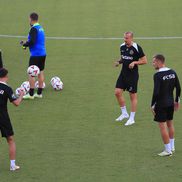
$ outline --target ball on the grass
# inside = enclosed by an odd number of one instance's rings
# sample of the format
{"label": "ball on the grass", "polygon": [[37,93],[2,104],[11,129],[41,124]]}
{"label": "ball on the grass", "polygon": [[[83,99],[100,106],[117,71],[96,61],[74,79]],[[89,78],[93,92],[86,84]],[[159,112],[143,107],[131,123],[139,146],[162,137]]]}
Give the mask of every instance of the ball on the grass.
{"label": "ball on the grass", "polygon": [[62,90],[64,85],[63,86],[63,82],[58,80],[52,85],[54,89],[58,91],[58,90]]}
{"label": "ball on the grass", "polygon": [[40,74],[40,70],[36,65],[32,65],[28,67],[27,72],[30,76],[35,77],[36,77]]}
{"label": "ball on the grass", "polygon": [[64,85],[61,79],[59,78],[61,77],[55,76],[53,77],[52,78],[50,82],[54,90],[62,90]]}
{"label": "ball on the grass", "polygon": [[[39,88],[39,82],[37,80],[35,83],[35,88]],[[45,82],[43,82],[43,87],[41,88],[45,88],[46,86]]]}
{"label": "ball on the grass", "polygon": [[55,76],[53,77],[52,78],[50,82],[52,86],[56,83],[54,82],[61,81],[61,79],[57,76]]}

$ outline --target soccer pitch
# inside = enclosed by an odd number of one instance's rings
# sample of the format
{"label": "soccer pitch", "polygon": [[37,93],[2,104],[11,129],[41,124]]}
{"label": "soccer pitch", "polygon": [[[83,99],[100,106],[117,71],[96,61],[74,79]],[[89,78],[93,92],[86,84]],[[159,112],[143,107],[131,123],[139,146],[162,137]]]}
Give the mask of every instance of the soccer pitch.
{"label": "soccer pitch", "polygon": [[[182,26],[182,18],[181,14],[182,4],[181,0],[168,1],[164,0],[153,1],[145,0],[89,0],[42,0],[38,1],[32,0],[28,1],[18,0],[0,0],[0,20],[1,24],[0,35],[17,35],[26,36],[29,30],[28,17],[30,12],[35,11],[40,14],[40,24],[44,27],[47,37],[67,37],[68,39],[47,39],[46,82],[46,86],[42,100],[24,101],[17,109],[9,103],[9,111],[14,128],[17,147],[17,164],[21,165],[21,170],[13,173],[9,171],[8,147],[5,138],[0,141],[0,182],[130,182],[182,182],[182,170],[181,165],[182,157],[181,110],[175,114],[176,144],[176,152],[172,157],[160,158],[156,154],[162,151],[163,146],[158,128],[150,112],[150,104],[153,88],[153,76],[154,70],[151,64],[152,56],[157,53],[163,53],[166,57],[166,64],[177,72],[181,82],[182,78],[181,72],[182,66],[181,62]],[[122,39],[101,39],[105,38],[115,38],[122,37],[124,31],[133,30],[135,37],[179,37],[179,39],[137,39],[136,42],[141,45],[148,59],[149,64],[139,67],[140,77],[138,91],[138,110],[136,114],[136,124],[129,127],[124,126],[125,121],[122,123],[114,122],[121,112],[114,95],[114,89],[116,80],[121,68],[114,68],[112,63],[120,57],[119,49]],[[26,71],[30,52],[21,49],[19,42],[22,38],[0,37],[0,48],[3,52],[4,64],[9,71],[9,84],[15,89],[27,78]],[[60,76],[64,83],[64,90],[60,92],[54,92],[49,83],[52,76]],[[130,105],[128,93],[125,93],[128,111]],[[86,37],[92,39],[69,39],[72,37]]]}

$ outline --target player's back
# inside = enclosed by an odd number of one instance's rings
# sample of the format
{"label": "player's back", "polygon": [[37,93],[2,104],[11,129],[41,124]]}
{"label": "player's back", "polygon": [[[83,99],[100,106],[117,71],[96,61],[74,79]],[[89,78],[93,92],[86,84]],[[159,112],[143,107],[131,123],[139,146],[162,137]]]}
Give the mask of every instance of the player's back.
{"label": "player's back", "polygon": [[159,92],[158,99],[156,104],[163,107],[173,106],[174,102],[174,99],[173,92],[176,85],[176,80],[177,76],[175,72],[175,71],[172,70],[168,68],[163,68],[165,69],[160,69],[154,76],[158,85]]}

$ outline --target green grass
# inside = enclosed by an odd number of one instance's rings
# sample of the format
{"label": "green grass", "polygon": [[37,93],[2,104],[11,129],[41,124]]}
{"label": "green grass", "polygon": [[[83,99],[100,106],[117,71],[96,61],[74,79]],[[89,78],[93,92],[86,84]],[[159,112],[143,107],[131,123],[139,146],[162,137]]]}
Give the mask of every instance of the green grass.
{"label": "green grass", "polygon": [[[168,66],[176,70],[181,81],[181,40],[136,40],[144,49],[148,59],[148,64],[140,67],[139,96],[138,110],[136,117],[136,125],[127,128],[123,124],[114,122],[120,111],[114,95],[114,86],[121,68],[113,68],[113,63],[119,56],[119,46],[122,41],[118,40],[47,40],[46,80],[47,87],[44,92],[43,100],[25,101],[17,108],[9,104],[9,110],[16,134],[17,152],[17,162],[23,167],[19,172],[9,173],[8,149],[5,139],[1,140],[0,155],[0,181],[29,182],[110,182],[180,182],[182,177],[181,161],[182,157],[181,131],[182,127],[180,123],[181,111],[175,114],[176,138],[176,154],[170,158],[160,158],[155,155],[163,149],[158,128],[152,117],[149,109],[153,86],[152,78],[154,71],[151,65],[151,59],[154,54],[160,52],[166,55]],[[163,0],[156,1],[142,0],[138,1],[116,0],[95,0],[91,1],[83,0],[42,1],[0,0],[0,19],[1,25],[0,34],[27,35],[29,28],[28,21],[28,14],[32,11],[40,12],[40,22],[44,27],[47,36],[114,37],[122,37],[123,32],[127,30],[133,30],[136,36],[181,36],[181,11],[182,1],[176,0],[167,2]],[[3,51],[5,65],[9,70],[9,83],[14,89],[26,80],[26,72],[29,55],[28,51],[24,51],[18,46],[21,39],[5,38],[0,38],[0,47]],[[63,79],[65,87],[63,91],[59,92],[53,91],[49,84],[50,78],[56,75]],[[126,92],[127,107],[129,111],[129,98]]]}

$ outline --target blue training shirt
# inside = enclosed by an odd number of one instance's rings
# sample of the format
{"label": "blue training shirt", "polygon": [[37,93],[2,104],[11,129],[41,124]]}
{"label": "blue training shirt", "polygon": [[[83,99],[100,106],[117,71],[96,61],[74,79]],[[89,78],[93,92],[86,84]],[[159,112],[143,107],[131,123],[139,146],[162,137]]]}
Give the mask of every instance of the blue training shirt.
{"label": "blue training shirt", "polygon": [[44,30],[40,24],[38,23],[37,23],[32,26],[28,36],[28,40],[27,42],[31,43],[29,44],[29,48],[31,56],[46,56],[45,39],[45,35]]}

